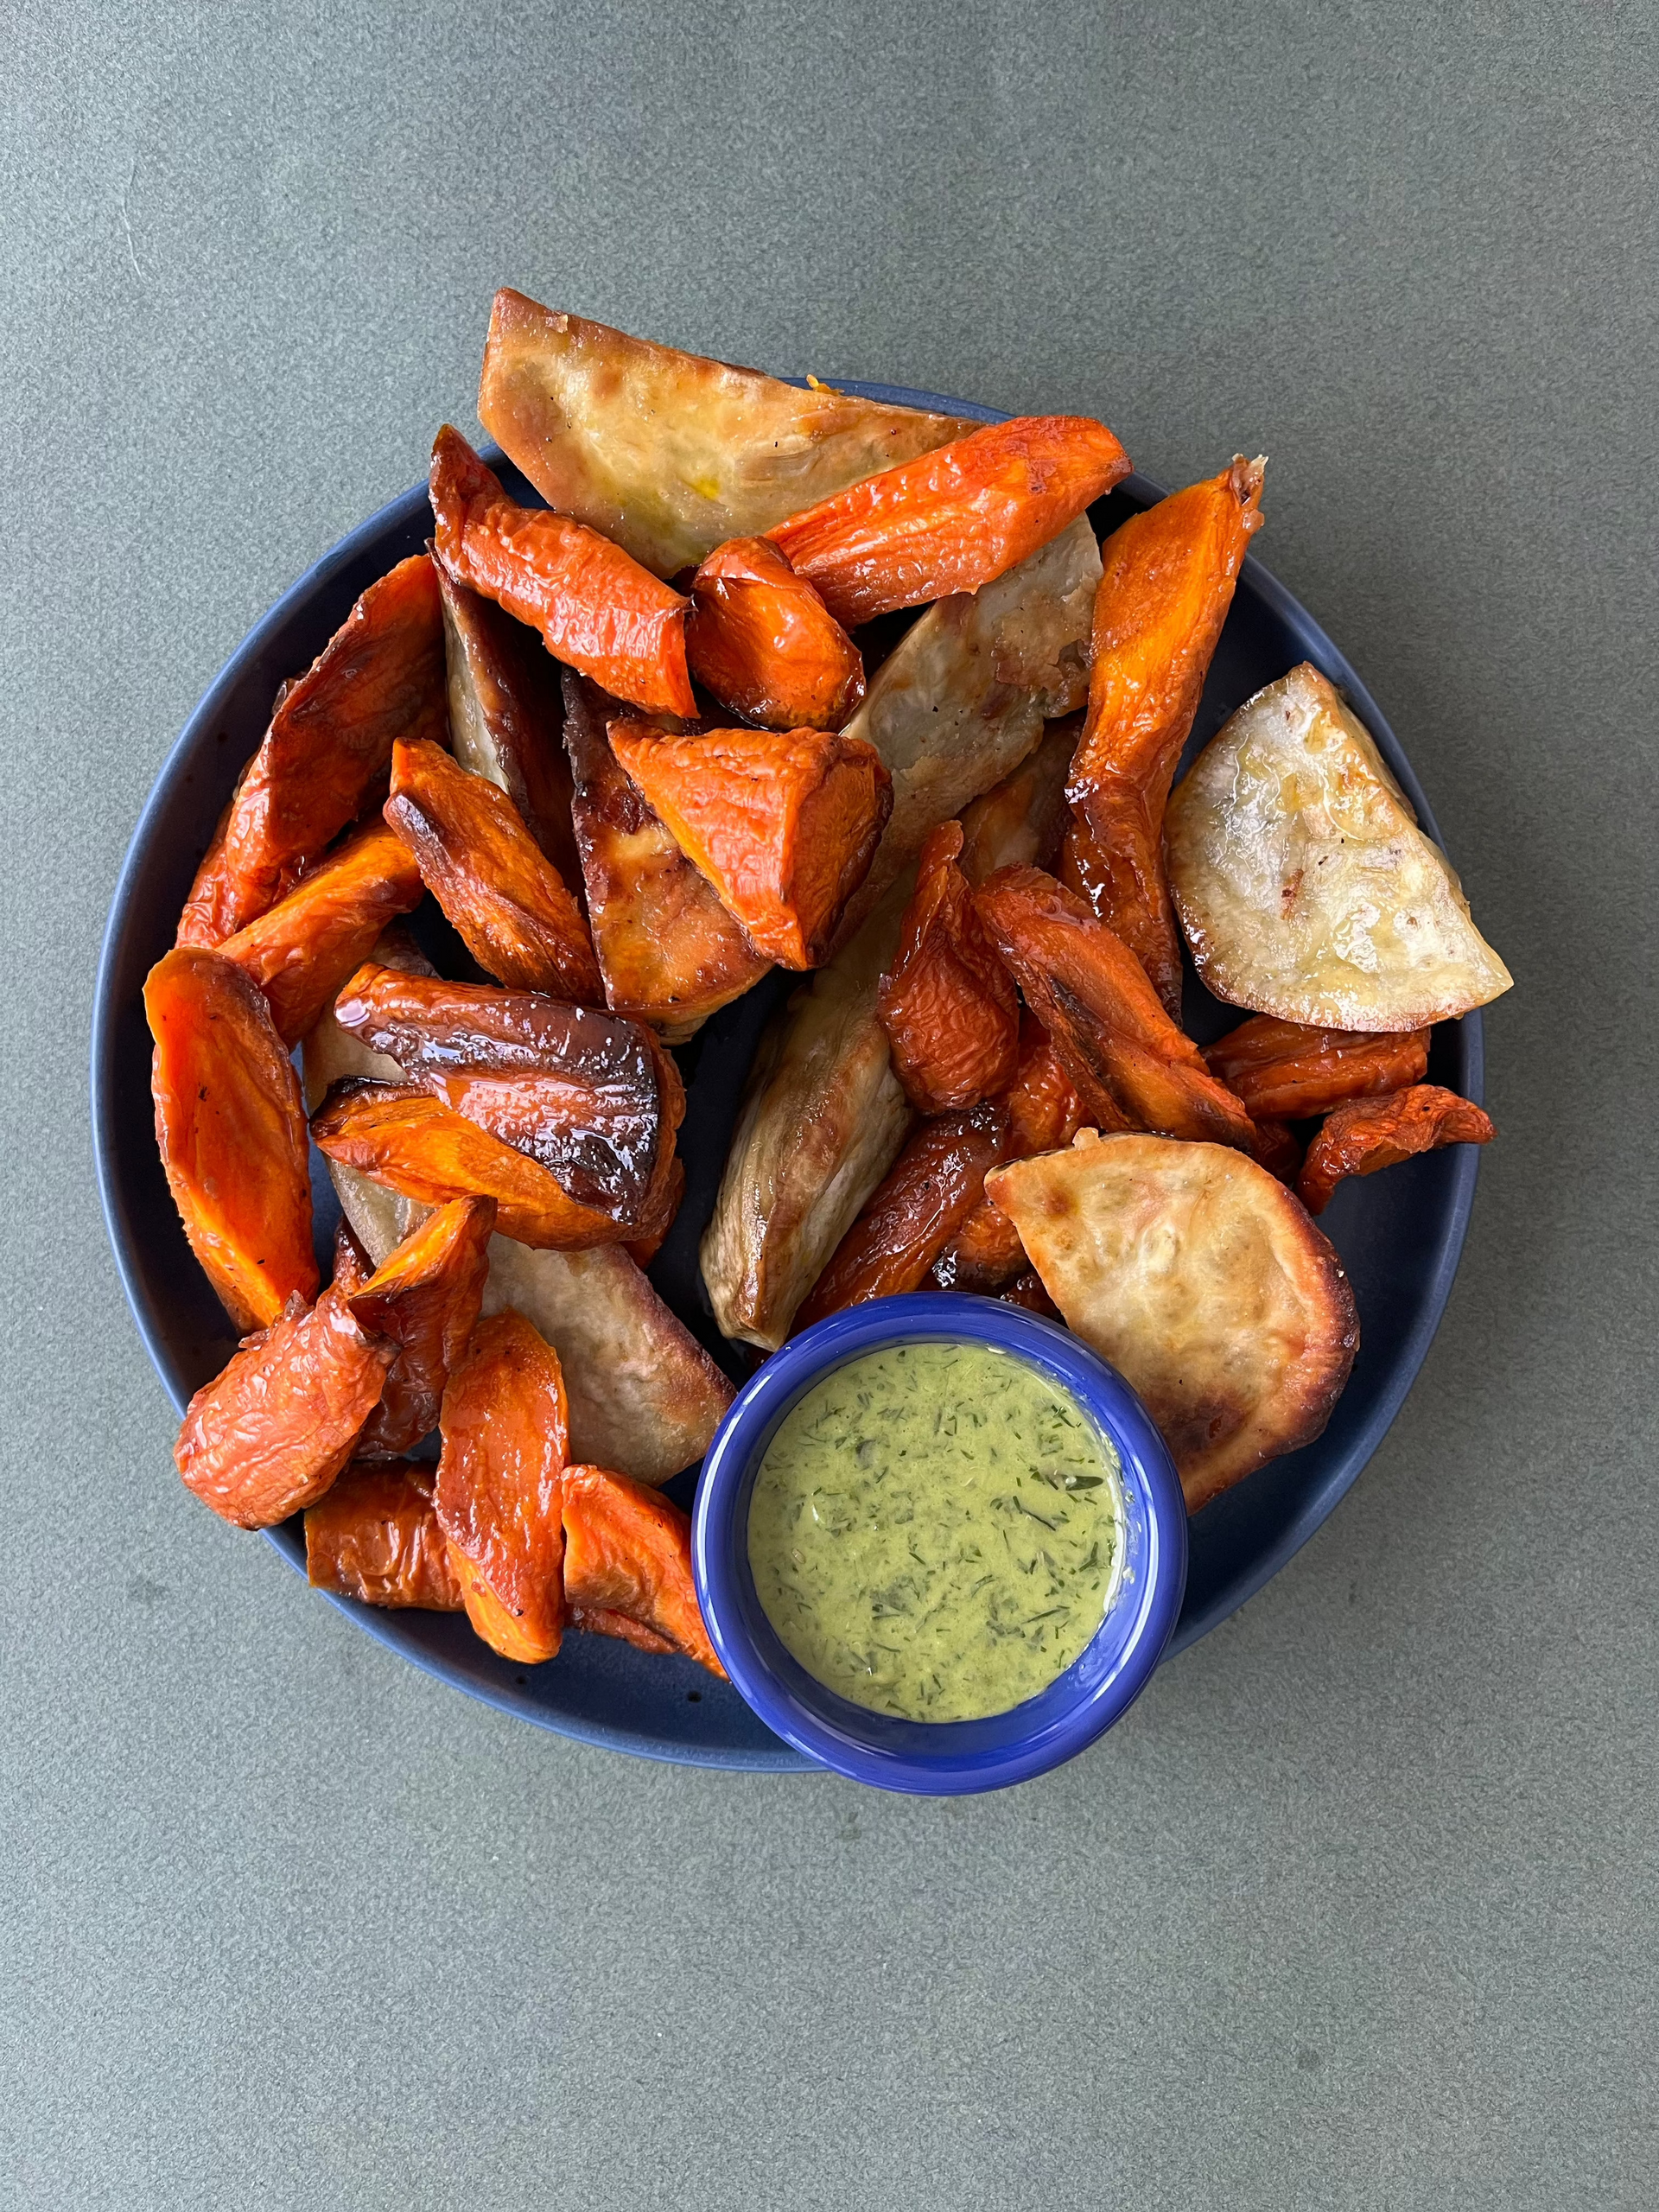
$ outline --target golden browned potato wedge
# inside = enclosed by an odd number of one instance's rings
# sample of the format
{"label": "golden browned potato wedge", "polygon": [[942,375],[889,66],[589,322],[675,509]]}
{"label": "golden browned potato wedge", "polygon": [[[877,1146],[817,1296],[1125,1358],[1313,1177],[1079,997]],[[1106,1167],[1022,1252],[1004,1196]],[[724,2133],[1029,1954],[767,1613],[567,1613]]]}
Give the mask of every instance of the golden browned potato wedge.
{"label": "golden browned potato wedge", "polygon": [[1360,1332],[1352,1294],[1337,1254],[1291,1192],[1236,1148],[1133,1134],[1103,1137],[1085,1129],[1071,1148],[1001,1167],[987,1178],[987,1194],[1014,1223],[1026,1251],[1070,1327],[1121,1371],[1141,1394],[1174,1457],[1191,1513],[1275,1456],[1308,1444],[1321,1433],[1351,1369]]}
{"label": "golden browned potato wedge", "polygon": [[804,391],[756,372],[709,360],[545,308],[509,289],[496,295],[477,403],[482,423],[553,507],[604,533],[662,577],[697,563],[726,539],[764,534],[789,516],[860,480],[973,432],[977,423],[852,397],[823,387]]}
{"label": "golden browned potato wedge", "polygon": [[855,937],[791,1000],[762,1039],[701,1254],[703,1279],[722,1333],[775,1351],[787,1337],[794,1314],[862,1206],[894,1163],[912,1118],[877,1012],[878,982],[897,950],[914,871],[906,869]]}
{"label": "golden browned potato wedge", "polygon": [[1085,517],[1080,517],[1046,546],[976,593],[956,594],[927,608],[876,671],[863,707],[844,732],[874,745],[893,779],[893,811],[868,874],[842,916],[836,943],[846,944],[901,871],[915,860],[931,829],[957,814],[1011,772],[1039,745],[1046,720],[1072,713],[1086,696],[1092,599],[1101,572],[1099,549]]}
{"label": "golden browned potato wedge", "polygon": [[1210,743],[1173,797],[1166,821],[1166,855],[1175,905],[1201,977],[1219,998],[1288,1021],[1357,1031],[1412,1031],[1459,1015],[1509,989],[1511,976],[1474,926],[1456,873],[1421,830],[1370,736],[1321,672],[1305,663],[1246,702]]}

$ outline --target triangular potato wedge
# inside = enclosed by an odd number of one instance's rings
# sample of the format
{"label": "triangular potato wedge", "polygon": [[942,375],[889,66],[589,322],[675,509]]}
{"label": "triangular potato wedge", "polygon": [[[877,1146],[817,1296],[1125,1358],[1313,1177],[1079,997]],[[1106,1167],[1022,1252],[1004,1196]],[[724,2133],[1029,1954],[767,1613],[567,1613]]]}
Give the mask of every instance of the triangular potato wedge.
{"label": "triangular potato wedge", "polygon": [[1014,1221],[1027,1252],[1071,1329],[1121,1371],[1140,1393],[1173,1455],[1191,1513],[1272,1458],[1300,1447],[1319,1435],[1346,1382],[1360,1338],[1353,1294],[1337,1255],[1296,1198],[1264,1169],[1232,1147],[1138,1135],[1101,1136],[1085,1129],[1071,1148],[1001,1167],[987,1178],[987,1194]]}
{"label": "triangular potato wedge", "polygon": [[541,306],[511,289],[496,295],[480,381],[479,416],[486,429],[552,506],[605,533],[664,578],[699,563],[725,539],[764,534],[787,518],[855,482],[974,431],[978,423],[849,397],[823,386],[804,391],[760,372],[701,358]]}
{"label": "triangular potato wedge", "polygon": [[1370,736],[1320,671],[1305,662],[1242,706],[1205,748],[1171,799],[1165,830],[1172,891],[1200,976],[1219,998],[1288,1021],[1357,1031],[1410,1031],[1458,1016],[1502,995],[1513,979],[1475,927],[1455,872],[1421,830]]}

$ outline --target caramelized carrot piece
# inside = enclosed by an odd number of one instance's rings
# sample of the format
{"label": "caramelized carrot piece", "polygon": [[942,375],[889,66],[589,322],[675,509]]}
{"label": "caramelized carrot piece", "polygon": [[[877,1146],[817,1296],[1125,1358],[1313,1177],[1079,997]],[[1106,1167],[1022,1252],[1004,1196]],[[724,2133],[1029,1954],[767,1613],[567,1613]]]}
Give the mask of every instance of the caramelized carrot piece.
{"label": "caramelized carrot piece", "polygon": [[1173,774],[1193,720],[1251,534],[1260,527],[1263,462],[1238,457],[1219,475],[1166,498],[1123,524],[1105,543],[1094,611],[1090,698],[1085,724],[1068,783],[1068,794],[1088,829],[1072,845],[1072,876],[1096,912],[1139,957],[1173,1019],[1180,1013],[1180,951],[1162,856],[1163,819]]}
{"label": "caramelized carrot piece", "polygon": [[1303,1147],[1285,1121],[1269,1118],[1255,1121],[1255,1137],[1252,1148],[1254,1159],[1278,1179],[1294,1189],[1303,1161]]}
{"label": "caramelized carrot piece", "polygon": [[950,820],[930,831],[919,857],[917,886],[905,910],[899,950],[878,992],[877,1014],[887,1033],[895,1070],[913,1106],[924,1115],[969,1108],[1011,1083],[1018,1063],[1020,1020],[1015,985],[979,920],[969,885],[957,863],[964,842],[962,823]]}
{"label": "caramelized carrot piece", "polygon": [[436,1469],[409,1460],[359,1460],[349,1465],[304,1516],[308,1578],[311,1586],[378,1606],[459,1612],[463,1607],[462,1588],[450,1561],[434,1503]]}
{"label": "caramelized carrot piece", "polygon": [[575,785],[573,813],[594,941],[609,1007],[651,1023],[668,1042],[680,1041],[693,1033],[714,1012],[749,988],[769,967],[698,868],[683,853],[671,831],[637,791],[613,752],[607,727],[619,713],[614,701],[571,670],[564,676],[565,738]]}
{"label": "caramelized carrot piece", "polygon": [[308,1310],[297,1295],[271,1326],[248,1338],[221,1373],[191,1399],[175,1448],[175,1462],[186,1486],[224,1519],[245,1529],[272,1526],[321,1497],[352,1455],[357,1437],[378,1402],[396,1349],[389,1341],[367,1335],[355,1319],[342,1292],[332,1287]]}
{"label": "caramelized carrot piece", "polygon": [[1135,956],[1073,894],[1037,869],[1016,868],[998,872],[976,895],[980,912],[1033,1011],[1045,1026],[1089,1120],[1104,1131],[1141,1127],[1176,1137],[1252,1147],[1254,1127],[1238,1100],[1209,1072],[1199,1052],[1171,1020]]}
{"label": "caramelized carrot piece", "polygon": [[1296,1187],[1310,1214],[1322,1213],[1339,1181],[1346,1177],[1369,1175],[1420,1154],[1454,1143],[1485,1144],[1496,1135],[1493,1122],[1480,1107],[1441,1086],[1421,1084],[1390,1096],[1351,1100],[1338,1106],[1324,1122],[1310,1145]]}
{"label": "caramelized carrot piece", "polygon": [[461,767],[439,746],[428,742],[396,747],[385,820],[412,853],[424,882],[480,965],[505,983],[592,1004],[602,999],[602,986],[586,925],[569,890],[532,838],[505,791]]}
{"label": "caramelized carrot piece", "polygon": [[832,615],[849,630],[890,611],[979,588],[1046,543],[1130,470],[1131,462],[1109,429],[1090,417],[1037,416],[996,424],[855,485],[768,531],[797,573],[816,586]]}
{"label": "caramelized carrot piece", "polygon": [[690,1517],[657,1491],[613,1471],[584,1465],[569,1469],[563,1484],[564,1589],[567,1602],[584,1624],[615,1635],[623,1619],[642,1628],[662,1644],[679,1651],[724,1678],[698,1606],[691,1567]]}
{"label": "caramelized carrot piece", "polygon": [[693,607],[685,634],[690,674],[722,704],[748,721],[783,731],[804,727],[834,730],[843,727],[865,696],[862,656],[810,583],[798,577],[777,547],[763,537],[731,540],[714,550],[699,567],[691,584]]}
{"label": "caramelized carrot piece", "polygon": [[393,744],[397,738],[442,740],[447,728],[442,636],[437,575],[423,553],[403,563],[365,592],[317,661],[279,693],[267,734],[246,770],[198,874],[181,921],[177,943],[214,947],[264,913],[383,789]]}
{"label": "caramelized carrot piece", "polygon": [[822,962],[844,906],[865,876],[892,808],[892,781],[875,749],[860,739],[805,728],[780,733],[733,728],[677,738],[639,724],[616,723],[610,733],[614,753],[632,781],[760,950],[785,966],[804,970]]}
{"label": "caramelized carrot piece", "polygon": [[303,876],[290,893],[218,948],[221,956],[238,963],[264,991],[282,1042],[291,1047],[309,1033],[355,969],[365,960],[390,922],[418,905],[424,890],[412,855],[385,823],[369,823]]}
{"label": "caramelized carrot piece", "polygon": [[[1040,1022],[1027,1011],[1021,1024],[1019,1065],[1013,1083],[1001,1097],[1007,1122],[998,1165],[1029,1158],[1068,1146],[1085,1119],[1082,1103]],[[939,1289],[994,1293],[1027,1267],[1027,1257],[1013,1221],[986,1197],[982,1197],[932,1266],[932,1283]]]}
{"label": "caramelized carrot piece", "polygon": [[996,1294],[1002,1301],[1045,1318],[1058,1320],[1062,1318],[1037,1272],[1028,1269]]}
{"label": "caramelized carrot piece", "polygon": [[460,434],[446,424],[433,446],[429,486],[439,556],[454,576],[541,632],[549,652],[621,698],[650,710],[693,718],[697,711],[686,664],[684,626],[690,603],[601,533],[561,513],[518,505]]}
{"label": "caramelized carrot piece", "polygon": [[1350,1097],[1383,1096],[1420,1083],[1427,1070],[1429,1032],[1365,1033],[1314,1027],[1263,1015],[1249,1019],[1204,1052],[1207,1065],[1236,1094],[1254,1117],[1287,1120],[1321,1116]]}
{"label": "caramelized carrot piece", "polygon": [[983,1194],[985,1175],[997,1164],[1006,1128],[1001,1108],[983,1104],[969,1112],[944,1116],[922,1124],[911,1137],[890,1173],[849,1228],[793,1322],[795,1333],[843,1307],[915,1289]]}
{"label": "caramelized carrot piece", "polygon": [[370,1049],[394,1058],[410,1078],[500,1141],[538,1160],[571,1198],[632,1227],[659,1217],[674,1162],[674,1136],[684,1113],[684,1089],[673,1062],[643,1026],[613,1015],[569,1006],[537,994],[453,983],[370,962],[357,973],[336,1002],[336,1020]]}
{"label": "caramelized carrot piece", "polygon": [[622,1613],[603,1607],[572,1607],[568,1613],[568,1625],[584,1631],[628,1642],[636,1648],[659,1656],[673,1655],[677,1648],[667,1639]]}
{"label": "caramelized carrot piece", "polygon": [[1047,870],[1056,862],[1071,816],[1065,795],[1065,783],[1083,720],[1079,714],[1049,721],[1037,748],[997,785],[962,810],[964,843],[958,864],[971,886],[977,887],[1001,867],[1030,864]]}
{"label": "caramelized carrot piece", "polygon": [[359,1456],[397,1458],[435,1429],[448,1376],[463,1355],[480,1312],[488,1265],[487,1248],[498,1211],[492,1198],[471,1198],[449,1202],[426,1217],[365,1281],[346,1292],[353,1315],[367,1332],[391,1339],[398,1348],[380,1400],[358,1444]]}
{"label": "caramelized carrot piece", "polygon": [[568,1408],[557,1354],[522,1315],[510,1306],[479,1323],[466,1356],[449,1380],[442,1407],[442,1446],[435,1491],[435,1507],[469,1618],[479,1635],[505,1658],[528,1664],[552,1658],[559,1649],[564,1617],[561,1491],[568,1451]]}
{"label": "caramelized carrot piece", "polygon": [[495,1198],[499,1234],[535,1248],[575,1251],[632,1240],[655,1229],[655,1221],[630,1226],[572,1199],[546,1167],[448,1108],[422,1088],[350,1079],[334,1085],[312,1118],[311,1135],[324,1155],[425,1205],[438,1205],[465,1196]]}
{"label": "caramelized carrot piece", "polygon": [[168,1184],[193,1250],[231,1318],[244,1331],[271,1325],[296,1293],[308,1302],[317,1289],[304,1109],[298,1079],[257,986],[234,963],[200,948],[178,947],[156,963],[144,983],[145,1010],[155,1044],[151,1074],[157,1141]]}

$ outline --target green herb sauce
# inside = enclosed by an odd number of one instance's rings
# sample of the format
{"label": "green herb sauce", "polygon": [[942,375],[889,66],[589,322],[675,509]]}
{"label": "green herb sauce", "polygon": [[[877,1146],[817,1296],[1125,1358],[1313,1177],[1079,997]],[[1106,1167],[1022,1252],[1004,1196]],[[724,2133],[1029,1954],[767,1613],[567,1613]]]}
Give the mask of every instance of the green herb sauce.
{"label": "green herb sauce", "polygon": [[924,1342],[868,1354],[832,1372],[800,1399],[775,1433],[757,1477],[748,1515],[749,1556],[761,1605],[784,1643],[810,1675],[854,1703],[909,1719],[956,1720],[997,1714],[1041,1692],[1080,1655],[1098,1629],[1113,1595],[1122,1549],[1122,1498],[1116,1452],[1077,1402],[1026,1360],[984,1347]]}

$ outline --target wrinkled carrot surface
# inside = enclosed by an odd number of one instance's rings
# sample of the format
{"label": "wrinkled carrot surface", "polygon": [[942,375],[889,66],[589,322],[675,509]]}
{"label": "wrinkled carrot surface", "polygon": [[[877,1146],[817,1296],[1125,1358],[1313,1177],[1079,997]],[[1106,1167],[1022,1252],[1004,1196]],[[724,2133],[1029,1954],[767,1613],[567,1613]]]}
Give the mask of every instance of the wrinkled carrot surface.
{"label": "wrinkled carrot surface", "polygon": [[308,1311],[298,1297],[271,1326],[249,1338],[219,1375],[194,1396],[175,1446],[175,1461],[185,1485],[223,1518],[245,1529],[272,1526],[321,1497],[353,1453],[357,1437],[378,1400],[396,1350],[391,1343],[364,1332],[341,1291],[331,1287]]}
{"label": "wrinkled carrot surface", "polygon": [[760,951],[793,969],[810,969],[825,957],[841,912],[866,874],[892,806],[891,779],[874,748],[861,740],[807,728],[780,732],[727,728],[678,738],[637,723],[617,723],[610,730],[613,748],[631,779]]}
{"label": "wrinkled carrot surface", "polygon": [[795,1333],[847,1306],[915,1289],[983,1194],[985,1175],[998,1162],[1006,1121],[1000,1107],[982,1105],[966,1113],[947,1115],[923,1123],[910,1138],[896,1163],[845,1235],[794,1320]]}
{"label": "wrinkled carrot surface", "polygon": [[1090,418],[1058,416],[1020,418],[992,426],[853,486],[767,532],[797,572],[816,586],[833,616],[849,630],[887,612],[979,588],[1045,544],[1128,472],[1131,463],[1110,430]]}
{"label": "wrinkled carrot surface", "polygon": [[1480,1107],[1441,1086],[1421,1084],[1387,1096],[1351,1100],[1337,1107],[1323,1123],[1309,1146],[1297,1188],[1310,1213],[1322,1212],[1339,1181],[1349,1176],[1368,1175],[1427,1151],[1456,1143],[1485,1144],[1497,1134],[1493,1123]]}
{"label": "wrinkled carrot surface", "polygon": [[599,532],[563,514],[518,505],[459,433],[446,424],[433,448],[429,486],[439,556],[454,575],[540,632],[550,652],[622,698],[646,709],[690,717],[697,713],[686,664],[684,627],[690,603]]}
{"label": "wrinkled carrot surface", "polygon": [[356,1460],[304,1514],[308,1578],[312,1586],[378,1607],[458,1611],[463,1605],[461,1586],[451,1565],[434,1502],[435,1467],[407,1460]]}
{"label": "wrinkled carrot surface", "polygon": [[365,1281],[347,1292],[351,1311],[365,1332],[393,1341],[398,1353],[357,1448],[360,1457],[398,1457],[435,1429],[447,1376],[463,1356],[480,1311],[488,1265],[487,1248],[496,1219],[496,1202],[486,1197],[450,1201],[426,1217]]}
{"label": "wrinkled carrot surface", "polygon": [[1312,1117],[1325,1114],[1350,1097],[1384,1096],[1421,1082],[1427,1066],[1429,1032],[1363,1033],[1311,1027],[1263,1015],[1249,1019],[1204,1052],[1207,1065],[1241,1099],[1254,1117],[1286,1120]]}
{"label": "wrinkled carrot surface", "polygon": [[479,1634],[505,1657],[526,1664],[551,1658],[560,1648],[564,1615],[561,1481],[568,1454],[568,1408],[557,1355],[522,1314],[508,1307],[479,1323],[466,1356],[449,1378],[442,1408],[442,1446],[435,1491],[436,1510],[469,1618]]}
{"label": "wrinkled carrot surface", "polygon": [[690,1517],[658,1492],[612,1471],[585,1465],[569,1469],[563,1487],[565,1596],[578,1619],[604,1634],[627,1633],[614,1624],[620,1617],[724,1678],[697,1604],[691,1564]]}
{"label": "wrinkled carrot surface", "polygon": [[442,740],[448,728],[441,608],[436,573],[424,553],[404,562],[366,590],[311,669],[282,688],[264,741],[249,764],[194,885],[179,926],[178,943],[215,946],[267,912],[344,829],[378,800],[397,738]]}
{"label": "wrinkled carrot surface", "polygon": [[964,842],[962,823],[951,820],[931,830],[919,856],[917,886],[905,910],[899,950],[878,992],[878,1014],[887,1036],[894,1068],[913,1106],[925,1115],[971,1107],[1012,1082],[1018,1062],[1020,1017],[1014,982],[980,921],[969,882],[957,862]]}
{"label": "wrinkled carrot surface", "polygon": [[234,963],[200,948],[179,947],[166,954],[150,972],[144,987],[145,1010],[153,1038],[152,1085],[157,1142],[168,1184],[191,1246],[231,1318],[244,1331],[270,1325],[296,1293],[308,1301],[317,1289],[304,1109],[298,1079],[257,985]]}
{"label": "wrinkled carrot surface", "polygon": [[1068,784],[1068,794],[1087,826],[1087,834],[1073,841],[1071,869],[1095,911],[1141,959],[1171,1015],[1179,1019],[1180,950],[1162,856],[1162,827],[1171,781],[1193,721],[1249,538],[1261,524],[1262,463],[1240,457],[1217,476],[1172,495],[1122,525],[1105,543],[1094,612],[1089,708]]}
{"label": "wrinkled carrot surface", "polygon": [[1279,1180],[1294,1188],[1304,1157],[1302,1146],[1285,1121],[1270,1118],[1255,1120],[1255,1138],[1252,1149],[1255,1159]]}
{"label": "wrinkled carrot surface", "polygon": [[693,607],[685,633],[690,674],[723,705],[748,721],[783,731],[805,726],[832,730],[842,728],[865,696],[863,664],[858,648],[828,610],[813,586],[796,575],[780,550],[765,537],[729,540],[705,558],[691,582]]}
{"label": "wrinkled carrot surface", "polygon": [[[1083,1104],[1042,1024],[1027,1011],[1021,1024],[1018,1068],[1013,1083],[1001,1096],[1007,1122],[998,1165],[1033,1157],[1069,1145],[1084,1120]],[[1027,1266],[1025,1251],[1013,1222],[985,1196],[981,1198],[934,1263],[931,1280],[938,1288],[976,1292],[995,1291]]]}
{"label": "wrinkled carrot surface", "polygon": [[424,890],[414,856],[384,821],[367,823],[303,876],[292,892],[218,949],[243,969],[264,991],[278,1034],[290,1048],[309,1033],[355,969],[365,960],[390,922],[418,905]]}
{"label": "wrinkled carrot surface", "polygon": [[1254,1127],[1238,1100],[1209,1072],[1198,1051],[1171,1020],[1135,956],[1080,900],[1052,878],[1032,868],[1009,868],[993,876],[976,895],[980,912],[1033,1013],[1043,1024],[1091,1122],[1104,1131],[1137,1128],[1187,1139],[1253,1147]]}
{"label": "wrinkled carrot surface", "polygon": [[423,880],[480,965],[504,983],[591,1004],[602,999],[602,986],[586,924],[569,890],[529,832],[507,796],[497,786],[459,766],[443,749],[430,742],[396,747],[385,818],[413,855]]}

